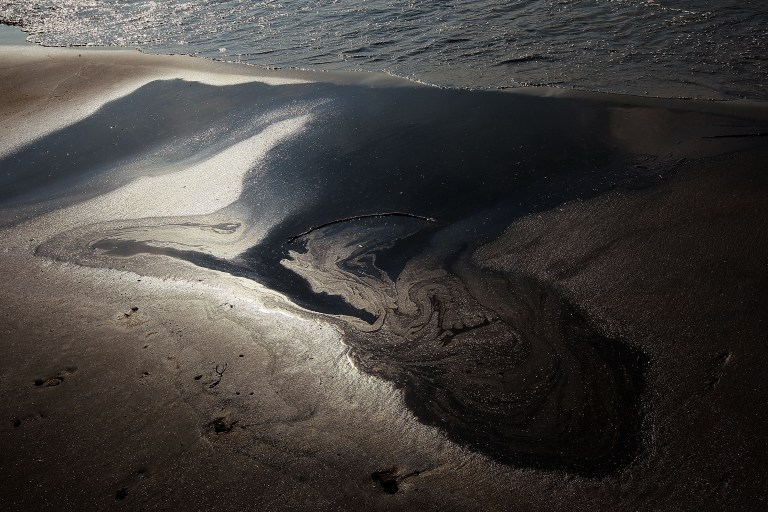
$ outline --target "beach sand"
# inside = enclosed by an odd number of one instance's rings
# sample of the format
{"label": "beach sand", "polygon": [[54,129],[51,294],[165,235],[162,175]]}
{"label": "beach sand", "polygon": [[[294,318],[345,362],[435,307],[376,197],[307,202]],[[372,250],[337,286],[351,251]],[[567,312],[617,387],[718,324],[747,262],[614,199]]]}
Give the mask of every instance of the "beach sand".
{"label": "beach sand", "polygon": [[[279,134],[260,127],[239,137],[241,152],[208,154],[188,166],[124,183],[102,183],[74,198],[58,198],[39,211],[14,204],[2,232],[0,318],[0,505],[3,510],[457,510],[759,510],[768,505],[765,423],[768,392],[762,373],[768,362],[768,270],[764,256],[768,250],[767,107],[748,103],[714,104],[581,94],[568,100],[585,119],[598,112],[602,134],[583,133],[584,139],[605,137],[616,151],[648,164],[640,182],[599,185],[597,192],[568,195],[511,220],[495,240],[470,248],[471,266],[512,282],[530,283],[578,311],[600,339],[617,340],[644,357],[633,435],[636,443],[619,462],[603,461],[593,475],[577,449],[569,460],[532,452],[531,459],[505,459],[423,404],[408,403],[422,394],[420,374],[398,374],[398,361],[375,357],[361,319],[312,312],[312,306],[234,268],[232,257],[274,234],[301,233],[300,222],[256,221],[238,207],[244,176],[261,165],[257,148],[278,147],[282,165],[294,169],[284,148],[307,130],[300,111],[285,113]],[[11,157],[104,110],[104,106],[156,81],[177,79],[213,86],[257,84],[276,88],[325,81],[348,95],[385,95],[397,84],[397,102],[412,92],[394,79],[262,70],[183,57],[149,56],[134,52],[7,46],[0,57],[0,156]],[[452,283],[430,254],[405,261],[396,290],[394,281],[327,270],[321,250],[293,253],[293,268],[318,290],[338,294],[360,311],[408,319],[409,311],[396,303],[404,285],[413,298],[428,273],[450,290]],[[221,182],[221,204],[146,197],[179,181],[205,185],[223,169],[231,173]],[[94,242],[145,241],[160,248],[117,256],[93,254]],[[352,234],[325,228],[312,232],[306,247],[349,248]],[[464,282],[472,297],[499,314],[492,283],[484,293]],[[548,106],[545,90],[514,100]],[[381,321],[378,327],[395,337],[405,327]],[[343,216],[344,208],[333,206],[328,218]],[[542,134],[557,132],[543,121]],[[253,229],[226,228],[252,222]],[[235,165],[250,157],[241,173]]]}

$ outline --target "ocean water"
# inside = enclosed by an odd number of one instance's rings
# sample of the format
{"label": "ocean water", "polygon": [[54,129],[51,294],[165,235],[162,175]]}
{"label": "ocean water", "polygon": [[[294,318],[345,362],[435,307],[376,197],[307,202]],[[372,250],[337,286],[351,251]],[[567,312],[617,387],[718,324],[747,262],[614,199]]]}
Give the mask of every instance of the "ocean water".
{"label": "ocean water", "polygon": [[539,85],[626,94],[717,99],[768,99],[768,2],[736,0],[593,0],[589,1],[549,0],[506,1],[498,0],[368,0],[266,1],[236,0],[104,1],[86,0],[5,0],[0,7],[0,21],[21,25],[33,42],[54,46],[86,45],[137,47],[147,52],[192,54],[215,59],[244,62],[262,66],[330,70],[380,71],[435,85],[458,88],[491,89]]}

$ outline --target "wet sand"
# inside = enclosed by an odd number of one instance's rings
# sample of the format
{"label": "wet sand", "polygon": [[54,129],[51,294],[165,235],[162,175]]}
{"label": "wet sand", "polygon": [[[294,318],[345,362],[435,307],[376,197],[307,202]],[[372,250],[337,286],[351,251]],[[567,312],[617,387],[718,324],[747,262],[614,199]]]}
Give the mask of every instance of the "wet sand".
{"label": "wet sand", "polygon": [[436,90],[381,77],[268,71],[189,59],[117,52],[5,47],[1,62],[0,217],[3,227],[0,369],[0,444],[0,504],[7,510],[89,509],[430,510],[757,510],[765,505],[765,358],[767,293],[766,130],[768,111],[764,105],[701,103],[556,92],[488,93]]}

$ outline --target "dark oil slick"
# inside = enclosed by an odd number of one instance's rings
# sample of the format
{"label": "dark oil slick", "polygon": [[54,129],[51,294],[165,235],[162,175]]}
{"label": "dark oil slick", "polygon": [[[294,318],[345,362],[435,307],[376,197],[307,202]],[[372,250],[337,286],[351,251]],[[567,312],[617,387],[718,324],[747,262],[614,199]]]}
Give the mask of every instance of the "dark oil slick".
{"label": "dark oil slick", "polygon": [[[152,83],[81,122],[36,143],[2,162],[22,172],[39,172],[41,165],[57,176],[41,188],[36,180],[4,182],[0,199],[9,205],[50,203],[73,192],[95,195],[118,185],[112,182],[92,184],[108,158],[140,158],[162,146],[158,159],[177,160],[180,152],[200,158],[258,131],[275,111],[312,112],[313,119],[303,134],[280,144],[270,155],[263,171],[248,178],[236,208],[248,212],[243,222],[274,218],[260,241],[234,258],[153,241],[150,226],[141,238],[126,235],[130,230],[104,225],[78,244],[102,265],[117,266],[136,255],[151,254],[174,258],[256,281],[291,298],[300,307],[323,314],[342,325],[355,365],[362,371],[387,379],[403,390],[406,404],[422,422],[439,427],[453,440],[503,463],[600,477],[617,473],[642,452],[642,403],[646,357],[629,343],[603,336],[578,309],[553,289],[512,268],[493,272],[476,257],[476,250],[496,239],[515,220],[613,190],[648,187],[674,172],[678,155],[637,152],[624,147],[614,133],[616,109],[643,109],[609,102],[421,88],[379,88],[317,84],[271,87],[252,84],[217,88],[174,81]],[[37,254],[77,262],[80,256],[43,243]],[[116,116],[131,120],[117,137],[107,127]],[[239,223],[209,227],[211,232],[222,234],[244,229]],[[709,116],[710,135],[722,134],[723,118]],[[100,144],[81,145],[82,135],[104,139]],[[73,148],[79,151],[76,165],[62,156]],[[192,116],[185,106],[207,100]],[[741,129],[737,119],[726,120],[733,131]],[[178,115],[184,116],[183,131],[177,133]],[[716,144],[745,144],[724,139]],[[686,112],[670,113],[684,120]]]}
{"label": "dark oil slick", "polygon": [[374,328],[349,329],[346,339],[358,368],[388,379],[404,390],[407,405],[423,422],[441,427],[453,439],[504,463],[575,472],[587,476],[606,476],[631,460],[639,448],[639,404],[646,361],[642,353],[618,341],[606,339],[592,330],[580,314],[554,292],[523,276],[507,277],[476,267],[463,252],[442,261],[427,252],[409,261],[401,273],[393,279],[377,265],[377,254],[392,245],[392,238],[411,231],[396,225],[380,226],[358,223],[309,235],[304,253],[294,253],[288,265],[304,275],[318,289],[337,294],[378,316]]}

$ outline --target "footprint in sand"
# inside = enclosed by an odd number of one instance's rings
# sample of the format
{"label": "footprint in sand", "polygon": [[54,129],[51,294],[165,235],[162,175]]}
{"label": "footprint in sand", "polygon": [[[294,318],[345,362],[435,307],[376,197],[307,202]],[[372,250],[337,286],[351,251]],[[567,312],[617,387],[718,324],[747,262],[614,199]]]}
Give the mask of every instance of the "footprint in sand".
{"label": "footprint in sand", "polygon": [[59,372],[55,375],[43,378],[36,378],[34,381],[34,385],[37,387],[54,387],[59,385],[63,383],[66,377],[72,375],[77,371],[77,367],[73,366],[68,366]]}

